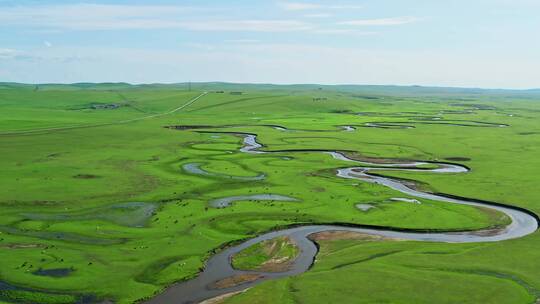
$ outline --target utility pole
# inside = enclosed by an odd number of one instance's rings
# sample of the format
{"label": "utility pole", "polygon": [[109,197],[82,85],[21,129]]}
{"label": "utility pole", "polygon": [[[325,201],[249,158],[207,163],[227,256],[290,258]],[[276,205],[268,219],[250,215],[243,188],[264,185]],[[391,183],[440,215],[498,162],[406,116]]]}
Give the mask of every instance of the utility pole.
{"label": "utility pole", "polygon": [[188,91],[191,91],[191,81],[189,81],[188,84]]}

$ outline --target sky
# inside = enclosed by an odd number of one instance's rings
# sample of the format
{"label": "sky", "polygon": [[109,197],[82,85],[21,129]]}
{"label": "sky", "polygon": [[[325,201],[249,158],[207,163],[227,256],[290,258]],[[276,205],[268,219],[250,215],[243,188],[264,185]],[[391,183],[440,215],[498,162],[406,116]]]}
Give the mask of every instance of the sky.
{"label": "sky", "polygon": [[35,83],[107,82],[162,83],[215,81],[284,84],[293,83],[411,85],[523,89],[540,87],[540,0],[409,0],[311,1],[283,0],[178,1],[154,0],[108,1],[0,0],[0,81]]}

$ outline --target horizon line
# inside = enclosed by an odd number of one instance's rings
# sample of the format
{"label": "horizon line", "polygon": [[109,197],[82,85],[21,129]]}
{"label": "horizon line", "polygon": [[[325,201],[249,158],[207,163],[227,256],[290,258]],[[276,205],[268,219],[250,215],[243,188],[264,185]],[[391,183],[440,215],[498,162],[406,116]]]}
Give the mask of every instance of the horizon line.
{"label": "horizon line", "polygon": [[190,84],[220,84],[243,85],[261,85],[284,86],[326,86],[331,87],[346,86],[369,87],[387,87],[410,88],[444,89],[482,90],[487,91],[520,91],[524,92],[533,91],[540,91],[540,87],[522,88],[503,88],[497,87],[490,88],[486,87],[462,86],[426,85],[412,84],[364,84],[342,83],[333,84],[323,83],[283,83],[261,82],[240,82],[218,81],[192,81],[170,82],[142,82],[112,81],[96,82],[88,81],[66,82],[28,82],[6,81],[0,81],[0,85],[7,84],[30,85],[66,85],[89,84],[99,85],[106,84],[124,84],[132,86],[157,85],[171,85]]}

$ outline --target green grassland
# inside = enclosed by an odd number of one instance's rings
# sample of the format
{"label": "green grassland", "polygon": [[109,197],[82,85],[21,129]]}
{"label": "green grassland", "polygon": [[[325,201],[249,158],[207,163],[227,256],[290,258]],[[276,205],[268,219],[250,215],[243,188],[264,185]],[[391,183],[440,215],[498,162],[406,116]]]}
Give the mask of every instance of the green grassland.
{"label": "green grassland", "polygon": [[288,237],[280,237],[257,243],[247,248],[232,257],[232,264],[235,269],[246,270],[279,271],[287,269],[286,267],[279,267],[282,265],[286,266],[286,264],[294,260],[299,255],[299,249]]}
{"label": "green grassland", "polygon": [[[483,209],[425,200],[420,205],[389,200],[404,195],[384,187],[335,177],[335,169],[351,165],[321,153],[285,152],[258,155],[239,152],[242,138],[219,131],[256,133],[265,150],[326,149],[354,151],[363,157],[438,160],[461,158],[472,171],[465,174],[436,174],[425,172],[383,172],[388,175],[420,181],[422,187],[434,191],[519,206],[540,214],[540,96],[533,92],[459,90],[382,87],[259,86],[218,84],[194,84],[194,91],[186,91],[183,85],[155,85],[133,86],[125,84],[29,85],[4,84],[0,86],[0,257],[0,300],[9,303],[68,303],[108,299],[127,304],[153,295],[172,283],[194,277],[212,252],[223,245],[287,225],[309,223],[345,223],[445,231],[501,227],[509,219]],[[413,242],[341,240],[320,242],[321,250],[313,269],[297,277],[266,282],[226,301],[232,303],[534,303],[540,296],[540,235],[536,233],[520,239],[488,244],[446,244]],[[208,202],[224,197],[267,193],[289,196],[297,201],[239,201],[224,209],[210,208]],[[365,128],[364,123],[387,122],[410,124],[415,128]],[[203,125],[211,133],[164,128],[175,125]],[[184,164],[197,163],[212,175],[199,175],[185,171]],[[171,111],[206,91],[211,92],[182,110],[162,116],[149,117]],[[41,275],[39,271],[69,270],[66,276]],[[375,208],[363,212],[355,207],[359,203],[371,203]],[[264,174],[263,180],[241,180],[232,177],[251,177]],[[478,122],[510,125],[509,127],[479,126]],[[344,125],[357,126],[353,133],[341,130]],[[277,130],[267,125],[286,126],[290,131]],[[245,92],[241,95],[229,95],[229,90]],[[443,120],[429,120],[430,116],[440,116]],[[94,107],[115,104],[114,108]]]}

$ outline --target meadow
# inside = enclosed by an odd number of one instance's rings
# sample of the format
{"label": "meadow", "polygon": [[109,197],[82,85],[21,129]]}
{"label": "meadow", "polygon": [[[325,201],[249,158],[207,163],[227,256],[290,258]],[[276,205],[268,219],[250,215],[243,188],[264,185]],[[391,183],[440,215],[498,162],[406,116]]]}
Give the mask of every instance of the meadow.
{"label": "meadow", "polygon": [[[473,207],[426,200],[418,204],[405,201],[412,198],[382,186],[337,178],[334,173],[348,164],[322,153],[293,152],[287,150],[337,150],[366,159],[394,159],[457,162],[471,169],[467,174],[434,174],[427,172],[380,172],[393,177],[416,181],[425,190],[517,206],[540,215],[540,94],[536,92],[354,86],[284,86],[207,83],[193,85],[191,92],[183,85],[82,84],[70,85],[26,85],[0,84],[0,156],[0,303],[132,303],[150,298],[172,284],[195,277],[211,254],[229,244],[289,225],[342,223],[427,231],[459,231],[502,228],[510,222],[504,215]],[[540,234],[536,232],[523,238],[501,242],[461,244],[382,240],[330,239],[317,241],[321,249],[311,270],[298,276],[268,281],[222,301],[228,303],[536,303],[540,297]],[[264,150],[280,152],[256,155],[239,152],[243,140],[234,133],[255,133]],[[211,203],[227,198],[278,194],[291,200],[239,199],[220,209]],[[245,257],[244,264],[260,264],[260,259]],[[372,208],[362,211],[357,204],[369,204]]]}

